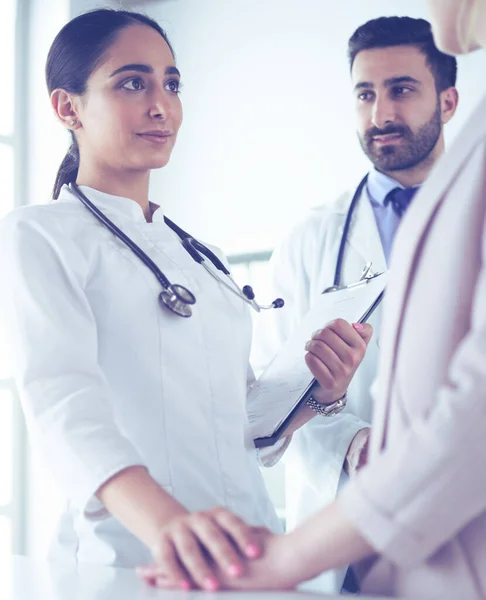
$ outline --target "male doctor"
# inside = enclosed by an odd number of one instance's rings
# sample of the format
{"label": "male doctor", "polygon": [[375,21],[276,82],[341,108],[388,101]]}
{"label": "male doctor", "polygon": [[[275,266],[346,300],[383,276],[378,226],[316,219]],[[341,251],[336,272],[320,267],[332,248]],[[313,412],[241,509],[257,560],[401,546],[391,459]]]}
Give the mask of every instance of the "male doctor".
{"label": "male doctor", "polygon": [[[459,95],[455,89],[457,60],[440,52],[435,46],[429,23],[421,19],[390,17],[370,21],[358,28],[349,41],[349,55],[360,145],[373,166],[361,188],[345,241],[342,267],[339,274],[340,286],[358,281],[366,264],[371,262],[374,273],[386,270],[394,237],[404,211],[444,150],[443,127],[455,113]],[[285,456],[287,525],[291,529],[335,499],[338,490],[366,460],[372,406],[370,388],[376,373],[380,334],[380,308],[370,319],[375,331],[363,360],[348,388],[346,408],[337,415],[328,417],[319,415],[295,433]],[[261,348],[267,361],[271,359],[319,294],[334,283],[337,259],[346,218],[357,186],[334,201],[315,209],[307,220],[300,224],[274,253],[271,262],[272,279],[277,295],[285,298],[286,306],[272,315],[272,326],[262,332]],[[307,588],[332,593],[341,592],[346,573],[329,572],[307,584]],[[348,577],[344,588],[352,591],[353,584]],[[327,333],[335,336],[335,323]]]}

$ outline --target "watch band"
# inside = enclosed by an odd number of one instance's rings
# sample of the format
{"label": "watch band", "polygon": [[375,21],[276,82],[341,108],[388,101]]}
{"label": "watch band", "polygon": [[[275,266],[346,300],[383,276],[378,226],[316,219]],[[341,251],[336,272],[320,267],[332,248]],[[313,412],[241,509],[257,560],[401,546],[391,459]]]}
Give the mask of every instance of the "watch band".
{"label": "watch band", "polygon": [[306,402],[306,403],[311,409],[317,413],[322,416],[327,417],[335,416],[343,410],[346,405],[347,401],[347,391],[343,396],[334,402],[328,405],[324,405],[318,402],[311,395]]}

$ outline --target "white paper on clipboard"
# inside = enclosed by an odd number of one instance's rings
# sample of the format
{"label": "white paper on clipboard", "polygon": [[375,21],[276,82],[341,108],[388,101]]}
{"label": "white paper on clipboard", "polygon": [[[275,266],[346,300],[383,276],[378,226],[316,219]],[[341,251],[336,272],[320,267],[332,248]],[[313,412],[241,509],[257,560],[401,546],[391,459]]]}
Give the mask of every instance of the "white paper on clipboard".
{"label": "white paper on clipboard", "polygon": [[314,383],[314,379],[305,362],[305,345],[315,331],[322,328],[330,321],[341,318],[351,323],[360,321],[384,290],[386,282],[386,272],[359,285],[320,295],[272,362],[251,387],[248,394],[247,407],[251,436],[255,439],[272,436],[281,424]]}

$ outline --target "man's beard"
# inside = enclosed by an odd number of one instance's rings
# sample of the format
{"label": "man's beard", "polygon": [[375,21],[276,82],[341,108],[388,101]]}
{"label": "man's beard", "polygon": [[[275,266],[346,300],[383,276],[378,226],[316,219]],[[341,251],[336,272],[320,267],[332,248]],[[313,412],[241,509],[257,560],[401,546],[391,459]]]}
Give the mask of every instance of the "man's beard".
{"label": "man's beard", "polygon": [[[364,138],[358,136],[362,149],[377,169],[386,172],[398,171],[410,169],[423,162],[433,151],[441,134],[442,129],[440,101],[438,101],[436,109],[431,119],[414,134],[408,126],[402,125],[391,125],[381,130],[374,127],[365,132]],[[386,134],[399,134],[403,136],[398,145],[387,145],[378,148],[373,141],[374,136]]]}

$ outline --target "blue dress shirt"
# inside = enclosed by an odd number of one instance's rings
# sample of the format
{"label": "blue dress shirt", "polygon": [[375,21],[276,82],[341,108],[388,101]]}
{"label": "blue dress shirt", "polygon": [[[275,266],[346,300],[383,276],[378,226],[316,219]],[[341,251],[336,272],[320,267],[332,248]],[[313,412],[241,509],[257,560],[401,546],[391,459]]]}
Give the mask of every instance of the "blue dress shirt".
{"label": "blue dress shirt", "polygon": [[406,189],[402,185],[392,178],[373,168],[369,174],[366,188],[366,192],[374,213],[380,236],[385,257],[387,264],[388,264],[395,235],[401,219],[393,209],[391,203],[386,206],[384,204],[385,199],[389,192],[396,188]]}

